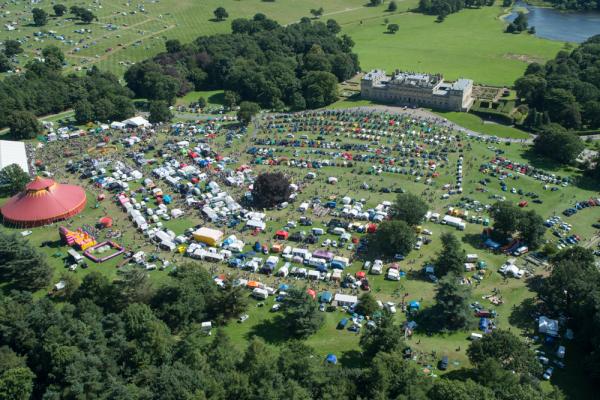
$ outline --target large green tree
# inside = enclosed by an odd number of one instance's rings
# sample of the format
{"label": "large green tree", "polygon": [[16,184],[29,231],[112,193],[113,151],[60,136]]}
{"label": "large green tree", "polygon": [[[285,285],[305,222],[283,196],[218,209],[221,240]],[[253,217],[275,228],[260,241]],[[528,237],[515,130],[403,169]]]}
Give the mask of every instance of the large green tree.
{"label": "large green tree", "polygon": [[260,112],[260,107],[257,103],[246,101],[240,102],[240,107],[237,113],[237,117],[239,122],[243,125],[248,126],[254,116]]}
{"label": "large green tree", "polygon": [[302,80],[302,84],[306,105],[310,108],[319,108],[335,102],[338,98],[338,82],[336,76],[329,72],[321,71],[310,71]]}
{"label": "large green tree", "polygon": [[528,373],[534,376],[538,376],[541,372],[541,367],[534,352],[530,349],[524,341],[509,331],[497,329],[486,335],[480,340],[473,341],[467,350],[467,354],[471,362],[476,365],[479,365],[488,359],[492,359],[500,363],[505,369],[519,373]]}
{"label": "large green tree", "polygon": [[359,314],[365,316],[373,316],[374,313],[379,310],[379,306],[376,299],[371,293],[368,292],[361,295],[358,303],[356,307],[355,306],[355,311]]}
{"label": "large green tree", "polygon": [[360,345],[363,356],[370,360],[381,352],[397,353],[405,347],[403,330],[400,325],[394,324],[394,320],[393,315],[387,312],[383,312],[382,317],[377,322],[375,327],[368,327],[363,330],[360,340]]}
{"label": "large green tree", "polygon": [[4,54],[8,57],[12,57],[23,52],[23,50],[19,41],[11,39],[9,39],[4,41]]}
{"label": "large green tree", "polygon": [[32,12],[34,23],[37,26],[45,26],[48,20],[48,16],[47,12],[39,8],[34,8],[33,7]]}
{"label": "large green tree", "polygon": [[7,56],[3,53],[0,53],[0,73],[6,72],[10,70],[12,66],[11,65],[10,61]]}
{"label": "large green tree", "polygon": [[42,132],[42,127],[33,113],[26,111],[15,111],[8,116],[8,126],[10,130],[10,134],[16,139],[30,139],[34,138]]}
{"label": "large green tree", "polygon": [[67,10],[67,7],[63,4],[54,4],[53,6],[53,10],[56,16],[63,16]]}
{"label": "large green tree", "polygon": [[416,235],[414,229],[403,221],[393,220],[383,222],[377,227],[377,231],[369,239],[369,247],[375,252],[388,257],[392,257],[397,254],[408,255],[413,248],[416,242]]}
{"label": "large green tree", "polygon": [[574,162],[577,157],[583,150],[585,146],[579,137],[557,124],[552,123],[542,127],[540,134],[534,139],[534,148],[535,152],[543,156],[551,159],[563,164],[570,164]]}
{"label": "large green tree", "polygon": [[9,234],[0,231],[0,265],[0,277],[15,289],[19,290],[34,291],[45,287],[49,284],[53,274],[53,269],[49,266],[45,256],[32,247],[29,242],[14,234]]}
{"label": "large green tree", "polygon": [[283,301],[283,306],[284,324],[287,330],[288,335],[295,338],[305,338],[316,332],[324,323],[324,316],[318,309],[318,304],[307,292],[306,288],[291,288]]}
{"label": "large green tree", "polygon": [[422,222],[423,219],[428,210],[427,204],[418,196],[411,193],[402,193],[397,196],[396,200],[392,206],[391,214],[393,218],[402,220],[411,225],[417,225]]}
{"label": "large green tree", "polygon": [[289,200],[291,194],[290,181],[282,172],[266,172],[259,175],[255,180],[253,184],[252,192],[253,206],[260,208],[270,208]]}
{"label": "large green tree", "polygon": [[162,100],[156,100],[150,102],[149,109],[150,114],[149,115],[149,122],[154,123],[168,122],[174,117],[171,111],[167,102]]}
{"label": "large green tree", "polygon": [[454,331],[468,328],[472,323],[473,319],[469,304],[471,296],[471,288],[467,285],[461,284],[458,276],[451,273],[439,280],[436,288],[435,301],[435,318],[438,322],[438,326],[443,330]]}
{"label": "large green tree", "polygon": [[5,195],[11,196],[20,192],[23,191],[26,185],[31,179],[29,175],[17,164],[12,164],[3,168],[0,172],[0,191]]}
{"label": "large green tree", "polygon": [[464,264],[466,260],[466,253],[455,235],[451,233],[444,233],[441,235],[442,249],[438,254],[435,264],[435,272],[438,277],[442,277],[449,273],[452,273],[459,277],[464,270]]}

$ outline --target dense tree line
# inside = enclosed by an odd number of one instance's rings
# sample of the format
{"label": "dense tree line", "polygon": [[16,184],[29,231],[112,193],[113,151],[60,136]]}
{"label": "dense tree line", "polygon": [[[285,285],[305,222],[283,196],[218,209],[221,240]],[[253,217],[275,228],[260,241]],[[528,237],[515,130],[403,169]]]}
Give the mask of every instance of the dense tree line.
{"label": "dense tree line", "polygon": [[284,27],[260,13],[252,19],[236,19],[231,22],[232,33],[200,37],[190,44],[183,45],[173,39],[167,42],[167,52],[133,66],[124,74],[127,85],[137,96],[155,100],[164,100],[172,103],[176,97],[192,90],[221,89],[237,94],[240,99],[257,103],[264,107],[279,109],[286,107],[297,109],[321,107],[337,100],[337,82],[350,78],[359,68],[357,56],[350,51],[354,44],[348,36],[337,37],[339,25],[330,21],[324,23],[304,18],[301,22]]}
{"label": "dense tree line", "polygon": [[[19,117],[19,112],[25,112],[38,116],[57,113],[70,108],[75,108],[77,118],[79,122],[118,120],[124,119],[133,115],[135,110],[131,99],[132,92],[118,83],[118,79],[112,74],[100,71],[94,67],[82,76],[72,74],[66,75],[61,72],[64,56],[58,48],[51,46],[43,50],[44,61],[33,61],[27,65],[27,71],[23,74],[9,76],[0,82],[0,127],[12,126],[10,122]],[[37,132],[33,131],[29,137],[35,136]]]}
{"label": "dense tree line", "polygon": [[544,66],[534,62],[528,66],[524,76],[515,81],[515,87],[518,95],[529,107],[529,114],[524,124],[532,128],[538,129],[549,122],[555,122],[568,129],[595,128],[600,127],[600,35],[596,35],[587,40],[571,52],[561,50],[554,59],[549,61]]}
{"label": "dense tree line", "polygon": [[593,0],[546,0],[551,3],[555,8],[563,10],[600,10],[600,2]]}
{"label": "dense tree line", "polygon": [[544,280],[539,294],[551,317],[566,317],[566,327],[575,330],[574,339],[578,346],[575,351],[582,355],[581,359],[585,364],[585,370],[597,383],[600,376],[600,339],[597,334],[600,330],[600,272],[595,264],[595,258],[591,250],[580,247],[575,247],[561,251],[552,258],[553,269],[549,277]]}
{"label": "dense tree line", "polygon": [[419,3],[418,10],[423,13],[438,16],[440,21],[450,14],[457,12],[465,8],[479,8],[483,6],[490,6],[493,4],[493,0],[420,0]]}
{"label": "dense tree line", "polygon": [[[239,349],[221,329],[211,339],[192,325],[185,325],[176,336],[157,308],[138,302],[121,302],[123,288],[96,277],[88,278],[60,308],[50,298],[34,299],[29,293],[17,292],[0,296],[0,399],[23,400],[31,398],[58,399],[90,398],[120,400],[241,399],[322,399],[339,400],[352,398],[445,400],[450,399],[479,400],[540,399],[562,399],[560,393],[544,394],[534,379],[526,379],[532,354],[512,333],[495,334],[477,344],[468,354],[476,369],[463,369],[453,378],[433,379],[422,374],[405,355],[406,344],[403,340],[403,331],[386,312],[374,327],[365,330],[360,340],[361,360],[355,367],[327,364],[308,345],[291,339],[276,347],[269,346],[260,338],[252,338],[245,349]],[[100,296],[119,295],[114,305]],[[187,293],[197,301],[198,294]],[[191,299],[186,304],[197,307]]]}

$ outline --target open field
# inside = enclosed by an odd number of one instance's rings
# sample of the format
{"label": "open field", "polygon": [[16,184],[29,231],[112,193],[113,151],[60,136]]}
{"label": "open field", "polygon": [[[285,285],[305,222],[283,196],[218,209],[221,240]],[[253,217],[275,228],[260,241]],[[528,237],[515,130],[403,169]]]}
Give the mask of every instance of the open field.
{"label": "open field", "polygon": [[[185,43],[193,41],[197,36],[230,32],[230,20],[241,17],[251,17],[255,14],[261,12],[283,24],[294,22],[305,16],[310,16],[310,9],[321,7],[321,2],[314,0],[304,0],[300,6],[290,0],[271,2],[264,2],[259,0],[237,1],[232,0],[197,2],[190,0],[177,1],[171,0],[148,3],[137,7],[114,0],[109,0],[90,8],[100,20],[88,25],[69,19],[70,14],[60,17],[51,17],[45,27],[36,27],[32,25],[31,6],[11,3],[2,9],[0,24],[17,22],[16,29],[12,31],[2,30],[0,34],[0,40],[11,39],[27,40],[23,45],[25,53],[18,57],[21,65],[37,55],[37,51],[47,45],[56,45],[65,52],[71,70],[96,65],[102,69],[121,75],[130,63],[140,61],[164,50],[164,40],[169,39],[178,39]],[[340,15],[348,10],[362,9],[364,2],[357,0],[332,0],[325,6],[325,15]],[[225,7],[229,14],[229,19],[219,22],[214,21],[213,10],[220,6]],[[59,40],[54,37],[34,37],[34,33],[40,31],[55,31],[57,36],[63,36],[65,40]],[[44,9],[52,16],[53,12],[50,3],[43,3],[35,6]],[[80,3],[73,1],[61,2],[69,7]],[[73,31],[87,28],[92,32],[78,33]],[[114,29],[106,27],[110,24],[114,25]]]}
{"label": "open field", "polygon": [[[324,5],[325,15],[321,19],[334,18],[342,25],[343,33],[349,34],[356,43],[355,49],[361,61],[362,69],[384,68],[390,71],[397,68],[416,71],[444,73],[448,78],[469,77],[480,83],[495,85],[511,85],[524,70],[528,61],[543,61],[554,56],[563,44],[537,38],[530,35],[507,35],[502,32],[504,23],[498,18],[503,9],[498,6],[463,11],[450,15],[443,24],[435,23],[435,17],[405,12],[417,5],[415,0],[398,1],[398,12],[391,14],[385,12],[385,7],[365,7],[362,0],[333,0]],[[164,50],[164,39],[178,39],[185,43],[193,41],[197,36],[229,32],[231,19],[242,17],[250,17],[259,11],[285,25],[310,15],[309,9],[324,6],[316,0],[305,0],[299,5],[288,0],[265,2],[259,0],[194,2],[190,0],[176,1],[171,0],[149,3],[139,7],[127,6],[115,0],[110,0],[91,8],[100,20],[87,26],[69,19],[70,14],[60,17],[51,17],[43,28],[32,26],[30,6],[11,3],[4,8],[0,20],[2,24],[17,22],[15,31],[0,31],[0,39],[18,39],[24,41],[25,53],[17,57],[21,66],[38,54],[40,49],[48,45],[58,45],[67,54],[68,70],[77,70],[94,65],[121,75],[131,63],[140,61]],[[212,11],[218,6],[224,6],[230,15],[227,21],[214,22]],[[395,35],[385,34],[384,17],[401,28]],[[34,32],[53,31],[53,35],[35,37]],[[38,6],[53,14],[50,5],[42,3]],[[75,33],[75,31],[88,28],[91,32]],[[72,1],[65,1],[67,7],[77,3]]]}
{"label": "open field", "polygon": [[[514,162],[527,162],[550,173],[578,178],[578,170],[557,168],[544,161],[532,158],[527,146],[519,144],[510,145],[463,138],[460,146],[449,142],[448,160],[438,160],[436,170],[440,175],[429,184],[413,175],[396,172],[371,173],[371,165],[378,165],[377,161],[357,162],[353,167],[343,167],[339,158],[334,155],[336,143],[367,144],[364,140],[344,134],[340,136],[311,129],[296,131],[295,135],[305,134],[316,143],[330,143],[330,147],[312,148],[307,145],[296,147],[274,144],[258,144],[255,140],[284,139],[289,133],[288,128],[254,129],[225,147],[225,134],[230,128],[223,124],[216,137],[207,142],[223,155],[235,158],[226,168],[234,169],[243,164],[251,165],[255,173],[280,169],[302,186],[297,202],[286,209],[268,211],[267,227],[264,232],[254,235],[237,227],[218,226],[228,235],[233,233],[247,244],[245,250],[249,250],[254,241],[273,243],[273,234],[291,220],[297,220],[301,214],[295,209],[300,202],[319,197],[323,199],[348,197],[365,200],[365,207],[372,208],[386,200],[393,201],[395,193],[385,193],[384,189],[401,189],[423,196],[432,211],[443,213],[449,205],[467,204],[457,195],[442,199],[444,185],[453,183],[455,167],[459,154],[464,156],[465,177],[463,198],[479,201],[482,205],[494,203],[492,196],[504,196],[505,200],[515,204],[528,197],[510,191],[536,192],[544,204],[531,203],[528,207],[537,211],[545,218],[559,214],[575,201],[597,196],[599,188],[582,179],[566,188],[562,187],[555,191],[544,190],[542,183],[528,176],[514,175],[506,180],[509,191],[502,191],[497,178],[479,170],[480,165],[491,160],[497,152]],[[533,321],[519,315],[519,305],[536,295],[529,289],[527,280],[504,279],[496,271],[507,257],[479,248],[482,225],[470,222],[464,232],[428,221],[422,225],[432,232],[432,243],[410,253],[399,267],[408,274],[399,282],[386,280],[383,275],[368,275],[372,292],[377,299],[399,303],[403,300],[419,300],[423,309],[433,305],[434,285],[423,277],[420,271],[423,265],[434,258],[441,247],[439,237],[442,232],[455,232],[467,253],[476,253],[488,266],[482,283],[473,287],[473,300],[492,307],[483,297],[497,288],[505,303],[492,308],[498,312],[497,322],[499,327],[531,336]],[[122,209],[116,205],[110,195],[103,202],[94,200],[100,191],[90,181],[65,172],[66,158],[59,156],[65,148],[80,148],[94,141],[94,137],[51,143],[37,153],[61,181],[85,185],[88,195],[88,206],[84,212],[70,221],[32,230],[29,241],[45,253],[55,270],[54,283],[67,271],[64,259],[67,248],[58,241],[58,226],[63,224],[71,228],[94,224],[101,216],[111,215],[115,222],[113,229],[123,233],[116,241],[133,251],[141,250],[156,254],[158,258],[178,263],[191,260],[169,252],[161,251],[135,231]],[[325,326],[306,340],[319,358],[333,351],[345,365],[360,365],[358,336],[348,331],[336,329],[337,322],[345,315],[342,311],[327,313]],[[465,352],[470,329],[449,335],[430,334],[418,331],[407,343],[420,354],[419,363],[424,366],[436,363],[430,352],[451,357],[450,372],[468,364]],[[252,336],[259,336],[276,349],[283,339],[278,324],[278,314],[268,312],[273,302],[272,296],[262,308],[253,300],[248,311],[251,319],[241,324],[232,321],[224,328],[241,350]],[[351,292],[331,282],[287,278],[283,279],[242,271],[236,271],[226,266],[196,261],[199,267],[208,268],[214,273],[235,274],[276,286],[280,281],[298,285],[309,285],[319,291],[326,290]],[[309,170],[317,172],[317,178],[311,181],[303,179],[309,169],[290,166],[256,164],[257,157],[245,152],[252,146],[273,150],[268,159],[334,159],[340,164]],[[588,389],[578,365],[569,355],[567,369],[558,371],[553,379],[572,398],[588,398]],[[590,226],[598,209],[584,209],[574,216],[563,219],[573,225],[572,233],[578,233],[585,241],[593,239],[598,232]],[[163,226],[179,234],[200,223],[205,224],[198,211],[190,208],[183,218],[163,222]],[[101,271],[111,278],[118,277],[117,265],[123,262],[123,256],[102,264],[89,263],[88,269],[74,272],[79,278],[93,270]],[[140,150],[150,142],[159,149],[167,140],[182,140],[164,130],[131,150]],[[118,132],[112,132],[112,139],[118,146],[118,154],[109,155],[131,164],[126,155],[129,150],[120,144]],[[150,280],[159,286],[168,279],[168,270],[149,271]],[[400,139],[395,136],[381,138],[377,146],[369,145],[370,149],[391,147]],[[307,210],[316,227],[324,227],[332,215],[318,216]],[[548,271],[520,260],[518,264],[530,269],[534,274],[545,275]],[[357,256],[345,272],[354,274],[361,269],[362,260]],[[202,95],[210,99],[219,93],[195,93],[179,103],[186,104]],[[224,187],[238,200],[245,188]],[[438,146],[422,142],[423,136],[410,137],[430,151]],[[352,252],[343,247],[329,249],[339,254],[354,257]],[[392,155],[400,162],[414,157],[392,151]],[[157,184],[174,197],[179,198],[164,182],[157,179]],[[329,185],[326,181],[329,176],[339,177],[338,185]],[[140,169],[148,177],[155,166],[146,165]],[[492,182],[484,188],[477,182],[490,177]],[[140,181],[132,181],[129,188],[136,190],[141,186]],[[338,239],[335,235],[325,234],[319,240]],[[487,217],[485,210],[471,212],[478,216]],[[557,241],[548,229],[546,238],[550,241]],[[400,311],[396,316],[399,323],[406,318]],[[160,162],[165,161],[155,152],[149,152]],[[188,156],[179,155],[180,162],[188,162]],[[433,129],[440,133],[445,129],[434,124]],[[324,118],[325,127],[334,121]],[[106,233],[103,229],[98,235],[102,239]],[[190,140],[205,140],[202,135]],[[363,188],[363,182],[369,183],[369,189]],[[131,264],[123,268],[140,268]],[[357,156],[361,151],[350,151]]]}
{"label": "open field", "polygon": [[478,116],[470,113],[456,112],[451,112],[433,111],[442,117],[463,127],[486,135],[504,138],[522,139],[526,139],[531,136],[526,132],[516,128],[492,122],[486,122]]}
{"label": "open field", "polygon": [[501,86],[511,86],[526,68],[526,61],[544,61],[553,57],[562,47],[563,43],[544,40],[528,34],[514,35],[503,33],[504,22],[497,17],[503,12],[499,5],[475,10],[465,10],[448,16],[443,23],[435,23],[435,17],[411,13],[387,17],[390,23],[397,23],[400,29],[395,35],[385,34],[384,18],[349,21],[343,25],[343,31],[352,37],[356,43],[354,51],[358,53],[362,69],[382,68],[391,71],[397,68],[404,70],[434,73],[443,73],[449,79],[464,77],[471,78],[477,83]]}

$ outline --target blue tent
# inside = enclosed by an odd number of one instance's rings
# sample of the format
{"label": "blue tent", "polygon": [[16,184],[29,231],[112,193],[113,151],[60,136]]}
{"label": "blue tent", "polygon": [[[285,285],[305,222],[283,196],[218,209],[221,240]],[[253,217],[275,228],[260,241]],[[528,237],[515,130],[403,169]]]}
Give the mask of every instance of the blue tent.
{"label": "blue tent", "polygon": [[241,264],[241,260],[238,258],[233,258],[229,260],[229,265],[230,267],[234,267],[236,268],[240,266]]}
{"label": "blue tent", "polygon": [[326,358],[326,362],[332,364],[337,364],[337,359],[336,355],[329,353]]}
{"label": "blue tent", "polygon": [[322,303],[329,303],[331,302],[333,297],[331,293],[332,292],[324,291],[326,292],[322,292],[319,296],[321,304]]}
{"label": "blue tent", "polygon": [[281,291],[285,291],[289,289],[289,286],[286,284],[280,284],[279,286],[279,290]]}
{"label": "blue tent", "polygon": [[488,238],[484,243],[485,246],[494,250],[498,250],[500,248],[500,244]]}
{"label": "blue tent", "polygon": [[258,252],[261,251],[262,247],[260,243],[257,241],[256,243],[255,241],[254,248],[253,246],[254,251]]}
{"label": "blue tent", "polygon": [[166,204],[170,204],[172,201],[172,199],[170,195],[164,195],[163,198],[163,202]]}
{"label": "blue tent", "polygon": [[409,308],[412,309],[418,310],[420,307],[420,303],[417,301],[411,301],[409,304]]}
{"label": "blue tent", "polygon": [[479,328],[480,330],[485,331],[487,330],[489,324],[489,320],[486,318],[482,317],[481,319],[480,317]]}

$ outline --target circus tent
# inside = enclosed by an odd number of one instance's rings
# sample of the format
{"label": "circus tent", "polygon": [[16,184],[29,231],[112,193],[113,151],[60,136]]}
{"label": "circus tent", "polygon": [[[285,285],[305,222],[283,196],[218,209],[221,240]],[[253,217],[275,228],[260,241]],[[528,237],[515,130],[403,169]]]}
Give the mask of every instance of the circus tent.
{"label": "circus tent", "polygon": [[86,204],[86,195],[84,189],[78,186],[72,185],[60,184],[51,179],[37,177],[27,185],[24,191],[14,196],[5,203],[0,209],[2,215],[5,223],[21,227],[31,227],[40,226],[71,217],[77,214],[83,210]]}

